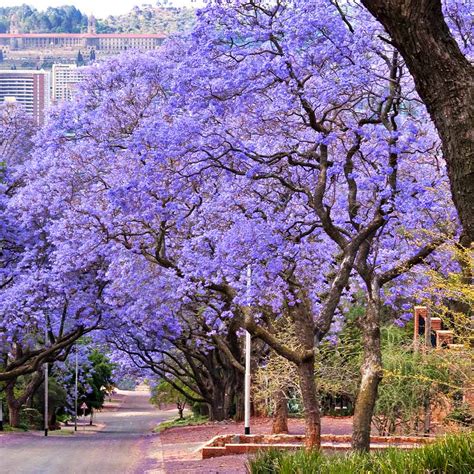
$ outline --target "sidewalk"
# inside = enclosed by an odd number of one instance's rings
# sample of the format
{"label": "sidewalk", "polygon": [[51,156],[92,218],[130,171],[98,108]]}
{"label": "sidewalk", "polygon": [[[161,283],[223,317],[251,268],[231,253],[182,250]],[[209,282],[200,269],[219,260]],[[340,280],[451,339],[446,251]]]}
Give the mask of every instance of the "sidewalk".
{"label": "sidewalk", "polygon": [[[246,474],[246,467],[247,455],[232,455],[202,460],[200,450],[205,443],[218,434],[243,433],[244,429],[243,423],[227,422],[211,423],[205,425],[171,428],[159,435],[162,453],[161,472],[172,474],[176,473],[211,474]],[[350,434],[352,426],[352,417],[341,418],[323,417],[322,422],[322,429],[323,433],[342,434]],[[271,433],[271,419],[262,418],[251,420],[252,434]],[[299,419],[289,419],[289,426],[290,434],[304,434],[304,421]]]}

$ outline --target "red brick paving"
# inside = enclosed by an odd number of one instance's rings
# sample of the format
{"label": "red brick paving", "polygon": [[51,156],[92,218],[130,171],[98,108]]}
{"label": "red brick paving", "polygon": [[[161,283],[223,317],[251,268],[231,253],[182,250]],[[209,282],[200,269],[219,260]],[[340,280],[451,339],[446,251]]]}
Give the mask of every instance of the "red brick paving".
{"label": "red brick paving", "polygon": [[[211,423],[205,425],[173,428],[167,430],[160,435],[163,449],[163,460],[166,473],[174,474],[181,473],[206,474],[246,474],[245,464],[247,460],[247,455],[239,455],[227,456],[202,460],[199,448],[213,437],[220,434],[243,433],[244,429],[243,423],[227,422]],[[322,433],[327,434],[350,434],[352,427],[352,417],[335,418],[331,417],[322,417]],[[251,420],[251,429],[253,434],[271,433],[271,419],[260,418]],[[289,433],[294,434],[304,434],[304,422],[300,419],[289,419]]]}

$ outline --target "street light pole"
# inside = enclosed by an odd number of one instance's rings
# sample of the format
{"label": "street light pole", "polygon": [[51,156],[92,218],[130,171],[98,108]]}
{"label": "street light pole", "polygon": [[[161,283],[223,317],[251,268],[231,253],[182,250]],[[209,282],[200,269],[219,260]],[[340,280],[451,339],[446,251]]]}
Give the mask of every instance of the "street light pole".
{"label": "street light pole", "polygon": [[44,405],[44,435],[48,437],[48,427],[49,429],[48,419],[49,415],[48,410],[48,399],[49,395],[48,384],[48,376],[49,372],[48,368],[48,364],[46,361],[45,365],[45,369],[44,390],[44,394],[45,398]]}
{"label": "street light pole", "polygon": [[[251,336],[249,332],[245,330],[245,388],[244,395],[245,399],[244,410],[244,434],[249,436],[250,432],[250,393],[251,371]],[[250,264],[247,268],[247,295],[249,296],[251,285],[251,269]]]}
{"label": "street light pole", "polygon": [[[48,430],[49,426],[48,419],[49,415],[48,410],[48,398],[49,394],[48,385],[48,377],[49,373],[47,360],[44,365],[45,369],[44,370],[45,379],[44,377],[44,435],[48,437]],[[45,329],[45,347],[47,344],[48,332],[47,327],[47,323]]]}
{"label": "street light pole", "polygon": [[78,347],[76,342],[75,361],[75,401],[74,405],[75,409],[74,424],[74,431],[77,431],[77,426],[78,398]]}

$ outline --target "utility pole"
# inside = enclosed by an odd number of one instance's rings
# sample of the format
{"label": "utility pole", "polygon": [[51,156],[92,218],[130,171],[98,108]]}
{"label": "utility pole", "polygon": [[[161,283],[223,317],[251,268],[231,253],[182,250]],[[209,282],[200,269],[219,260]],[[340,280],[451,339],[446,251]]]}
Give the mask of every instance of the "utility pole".
{"label": "utility pole", "polygon": [[[245,400],[244,409],[244,434],[249,436],[250,432],[250,411],[251,407],[250,402],[250,394],[251,372],[251,336],[249,332],[245,330],[245,387],[244,396]],[[251,280],[251,268],[248,264],[247,271],[247,293],[248,297],[250,296]]]}
{"label": "utility pole", "polygon": [[74,429],[75,433],[77,431],[77,427],[78,399],[78,346],[76,341],[75,360],[75,400],[74,407],[75,411],[74,422]]}
{"label": "utility pole", "polygon": [[3,421],[3,403],[1,399],[0,402],[0,431],[2,431],[4,430]]}
{"label": "utility pole", "polygon": [[48,410],[48,399],[49,395],[48,384],[48,373],[49,371],[48,364],[46,361],[45,365],[45,369],[44,390],[44,395],[45,399],[44,404],[44,435],[48,437],[48,430],[49,426],[48,419],[49,415]]}
{"label": "utility pole", "polygon": [[[49,396],[48,383],[49,370],[48,366],[48,362],[46,360],[45,364],[45,368],[44,372],[45,376],[44,381],[44,435],[48,437],[48,430],[49,426],[48,419],[49,415],[48,410],[48,400]],[[48,334],[48,328],[46,322],[45,331],[45,348],[47,344]]]}

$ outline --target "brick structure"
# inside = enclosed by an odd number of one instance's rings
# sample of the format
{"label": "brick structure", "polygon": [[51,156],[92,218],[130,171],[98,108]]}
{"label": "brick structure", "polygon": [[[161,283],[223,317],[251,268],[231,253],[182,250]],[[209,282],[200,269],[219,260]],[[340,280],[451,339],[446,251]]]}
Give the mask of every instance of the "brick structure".
{"label": "brick structure", "polygon": [[437,347],[436,348],[449,347],[453,345],[454,335],[451,330],[444,330],[441,318],[431,316],[429,308],[425,306],[414,306],[414,347],[417,351],[420,347],[420,338],[423,337],[425,346],[428,347]]}
{"label": "brick structure", "polygon": [[[243,454],[249,454],[271,449],[288,450],[300,449],[304,446],[305,436],[301,435],[277,434],[279,435],[237,435],[228,434],[224,435],[219,435],[213,438],[201,448],[201,454],[203,459],[228,455]],[[431,443],[435,438],[400,436],[387,437],[377,436],[371,436],[371,449],[384,449],[392,447],[396,447],[402,449],[411,449],[421,445]],[[323,434],[321,437],[321,446],[323,450],[336,451],[347,451],[351,449],[351,435],[339,435]]]}
{"label": "brick structure", "polygon": [[419,347],[420,341],[420,336],[426,337],[427,333],[426,323],[429,321],[429,314],[427,306],[414,306],[414,347],[416,351]]}
{"label": "brick structure", "polygon": [[437,330],[436,332],[435,330],[436,336],[436,347],[439,348],[448,347],[453,344],[453,342],[454,336],[452,331],[450,330]]}

